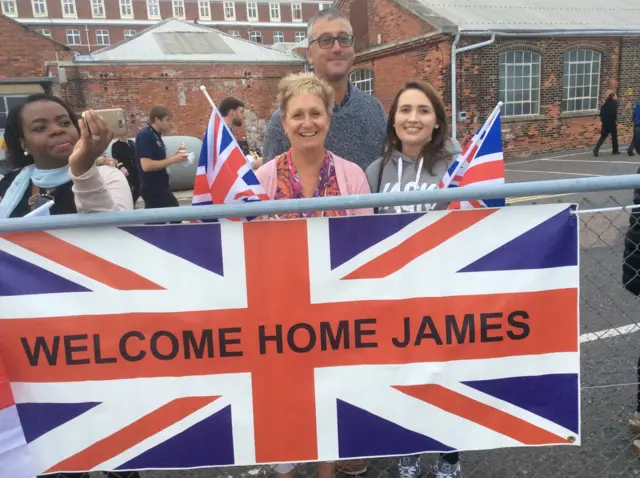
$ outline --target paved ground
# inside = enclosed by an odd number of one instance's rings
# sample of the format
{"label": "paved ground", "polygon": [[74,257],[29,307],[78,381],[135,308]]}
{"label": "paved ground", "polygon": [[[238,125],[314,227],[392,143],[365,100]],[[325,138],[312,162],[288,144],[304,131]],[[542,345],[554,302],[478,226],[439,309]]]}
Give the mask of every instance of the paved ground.
{"label": "paved ground", "polygon": [[[628,221],[628,214],[616,213],[581,215],[581,269],[582,399],[582,447],[549,447],[466,453],[461,456],[466,477],[541,477],[640,477],[640,465],[631,447],[632,437],[627,433],[626,424],[633,411],[635,387],[635,368],[639,352],[637,328],[628,325],[640,322],[639,304],[620,284],[623,237]],[[605,149],[597,159],[586,151],[509,162],[507,166],[507,182],[515,182],[636,173],[640,165],[640,157],[615,156]],[[631,204],[632,192],[628,191],[562,195],[510,199],[510,205],[555,202],[579,203],[581,210]],[[178,472],[144,472],[143,478],[220,478],[266,474],[266,468],[248,469],[216,469]],[[372,460],[367,477],[394,477],[392,460]],[[313,467],[303,467],[300,476],[313,474]],[[617,334],[616,328],[624,327],[625,335]],[[431,457],[425,457],[425,462],[431,461]],[[607,337],[595,340],[600,335]]]}

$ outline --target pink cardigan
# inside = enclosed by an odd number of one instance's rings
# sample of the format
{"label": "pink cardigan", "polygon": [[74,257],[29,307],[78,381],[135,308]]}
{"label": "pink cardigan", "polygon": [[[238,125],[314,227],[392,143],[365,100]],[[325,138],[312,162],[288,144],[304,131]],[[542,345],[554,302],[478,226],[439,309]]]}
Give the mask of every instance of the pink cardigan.
{"label": "pink cardigan", "polygon": [[[370,194],[370,188],[365,174],[359,166],[334,154],[333,155],[337,182],[342,196],[362,194]],[[275,158],[262,166],[255,172],[266,193],[272,198],[275,196],[277,185],[277,173],[276,166],[277,162]],[[360,209],[347,210],[347,215],[356,215],[373,214],[373,208],[364,208]]]}

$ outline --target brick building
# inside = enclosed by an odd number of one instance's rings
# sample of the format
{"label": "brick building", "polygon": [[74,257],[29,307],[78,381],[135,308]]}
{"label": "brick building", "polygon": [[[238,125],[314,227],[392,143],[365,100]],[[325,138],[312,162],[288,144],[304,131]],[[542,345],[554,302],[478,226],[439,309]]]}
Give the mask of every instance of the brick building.
{"label": "brick building", "polygon": [[41,92],[51,93],[56,91],[56,80],[52,70],[57,60],[73,60],[74,52],[68,47],[46,38],[11,19],[0,15],[0,43],[2,47],[0,51],[0,137],[4,129],[8,110],[15,104],[30,94]]}
{"label": "brick building", "polygon": [[168,20],[157,24],[128,41],[103,49],[90,55],[80,56],[75,61],[59,63],[62,73],[61,96],[78,110],[120,107],[124,109],[127,117],[129,134],[133,135],[145,124],[151,105],[164,104],[173,109],[177,135],[201,137],[211,114],[211,108],[200,89],[204,84],[215,103],[229,94],[241,98],[246,104],[246,130],[234,131],[236,138],[241,139],[245,137],[251,147],[261,146],[264,128],[273,111],[278,81],[286,74],[304,69],[304,61],[292,54],[232,37],[217,30],[178,20]]}
{"label": "brick building", "polygon": [[196,21],[200,24],[217,28],[233,36],[265,44],[282,43],[296,43],[306,38],[306,25],[311,16],[320,9],[331,5],[331,0],[299,0],[293,1],[265,0],[28,0],[1,0],[2,13],[39,32],[84,53],[96,50],[131,37],[164,19],[173,18]]}
{"label": "brick building", "polygon": [[[619,132],[622,143],[631,139],[631,108],[640,97],[640,7],[621,0],[613,0],[603,3],[596,0],[583,0],[578,8],[575,0],[511,0],[495,3],[488,0],[453,0],[446,2],[426,0],[337,0],[336,5],[349,15],[356,35],[357,55],[351,78],[361,89],[373,93],[388,108],[395,94],[405,80],[413,78],[430,82],[441,92],[450,112],[456,98],[455,118],[458,139],[463,142],[478,128],[499,101],[503,101],[502,118],[505,154],[509,157],[566,149],[593,146],[599,134],[598,109],[609,92],[617,92],[619,99]],[[455,44],[455,84],[452,80],[452,50]],[[480,43],[476,49],[460,50]]]}

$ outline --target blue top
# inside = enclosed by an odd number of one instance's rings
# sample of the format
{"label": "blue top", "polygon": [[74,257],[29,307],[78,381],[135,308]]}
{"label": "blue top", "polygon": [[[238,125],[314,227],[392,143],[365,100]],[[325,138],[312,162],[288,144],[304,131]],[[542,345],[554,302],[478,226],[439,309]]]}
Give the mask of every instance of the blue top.
{"label": "blue top", "polygon": [[169,189],[169,177],[168,172],[164,169],[156,171],[146,172],[142,170],[140,158],[144,157],[157,161],[166,159],[166,147],[162,139],[161,134],[154,130],[149,123],[136,134],[136,154],[135,159],[140,175],[142,187],[156,190]]}
{"label": "blue top", "polygon": [[[348,93],[340,105],[335,105],[325,144],[327,150],[345,159],[356,163],[364,170],[382,154],[386,135],[386,113],[380,102],[373,96],[363,92],[350,83]],[[265,162],[285,152],[291,147],[282,125],[280,109],[274,112],[265,129],[263,151],[263,157]]]}
{"label": "blue top", "polygon": [[635,106],[634,111],[633,119],[635,127],[636,126],[640,126],[640,101],[638,101]]}

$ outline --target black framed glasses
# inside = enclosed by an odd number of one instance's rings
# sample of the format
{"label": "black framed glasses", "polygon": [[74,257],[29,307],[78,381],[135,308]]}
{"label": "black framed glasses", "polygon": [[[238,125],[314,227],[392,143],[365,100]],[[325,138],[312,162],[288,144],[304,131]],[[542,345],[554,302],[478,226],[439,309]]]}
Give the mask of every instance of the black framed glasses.
{"label": "black framed glasses", "polygon": [[325,49],[331,49],[337,40],[339,45],[344,48],[351,47],[354,42],[354,35],[341,34],[336,36],[323,35],[317,38],[312,39],[309,43],[310,44],[317,42],[320,48]]}

